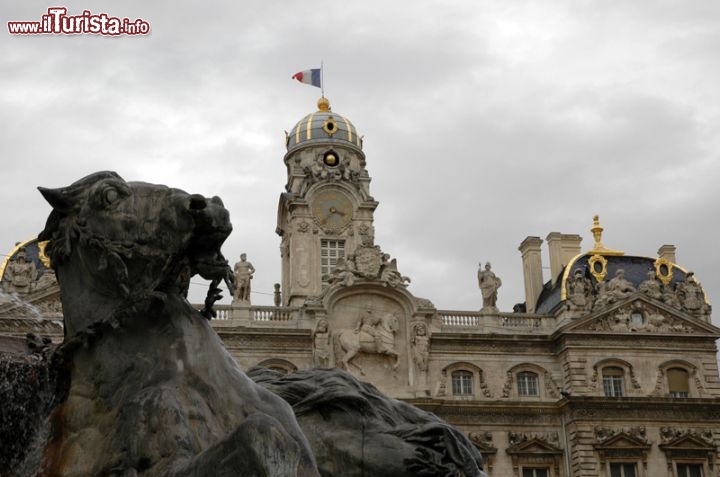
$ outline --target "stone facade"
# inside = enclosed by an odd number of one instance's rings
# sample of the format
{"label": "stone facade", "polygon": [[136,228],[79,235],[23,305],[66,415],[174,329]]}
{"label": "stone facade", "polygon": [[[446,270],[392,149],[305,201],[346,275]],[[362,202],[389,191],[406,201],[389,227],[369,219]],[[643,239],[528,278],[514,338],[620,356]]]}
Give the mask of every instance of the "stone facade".
{"label": "stone facade", "polygon": [[[718,446],[720,442],[720,385],[716,344],[720,331],[710,323],[710,308],[695,277],[675,264],[675,248],[664,245],[657,258],[628,257],[601,244],[602,229],[597,218],[592,229],[596,245],[586,253],[580,253],[580,236],[549,233],[552,278],[543,284],[540,237],[527,237],[520,246],[525,276],[526,302],[511,313],[489,308],[478,311],[438,310],[430,300],[413,296],[396,261],[374,241],[373,213],[378,204],[370,194],[370,178],[355,127],[321,101],[318,112],[303,119],[288,136],[287,185],[279,200],[277,232],[281,241],[281,306],[254,306],[245,301],[219,307],[213,325],[228,349],[244,369],[261,364],[287,373],[316,366],[341,367],[392,396],[433,412],[464,431],[484,454],[489,475],[496,477],[610,477],[616,475],[646,477],[718,476]],[[27,332],[62,340],[62,317],[57,284],[25,287],[20,295],[5,294],[0,307],[0,335],[25,336]],[[40,243],[32,240],[21,245],[37,269],[33,279],[39,281],[47,270]],[[3,272],[18,253],[18,247],[3,266]]]}

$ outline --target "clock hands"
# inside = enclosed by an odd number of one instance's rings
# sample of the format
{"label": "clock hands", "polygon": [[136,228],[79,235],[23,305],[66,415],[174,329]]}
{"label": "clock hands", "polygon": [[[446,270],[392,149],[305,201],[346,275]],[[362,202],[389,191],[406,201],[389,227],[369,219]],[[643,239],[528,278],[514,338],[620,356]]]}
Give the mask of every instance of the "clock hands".
{"label": "clock hands", "polygon": [[323,226],[329,219],[332,214],[337,214],[341,216],[343,216],[347,215],[347,213],[337,209],[334,207],[329,207],[328,212],[322,220],[320,221]]}

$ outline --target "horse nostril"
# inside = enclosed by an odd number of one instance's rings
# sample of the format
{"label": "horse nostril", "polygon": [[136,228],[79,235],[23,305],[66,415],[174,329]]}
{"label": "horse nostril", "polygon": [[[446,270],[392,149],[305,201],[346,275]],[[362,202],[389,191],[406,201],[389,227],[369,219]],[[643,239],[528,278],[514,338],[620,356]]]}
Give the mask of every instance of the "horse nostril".
{"label": "horse nostril", "polygon": [[189,202],[187,206],[188,210],[193,211],[199,211],[205,209],[207,206],[207,202],[206,198],[201,195],[196,194],[190,196]]}

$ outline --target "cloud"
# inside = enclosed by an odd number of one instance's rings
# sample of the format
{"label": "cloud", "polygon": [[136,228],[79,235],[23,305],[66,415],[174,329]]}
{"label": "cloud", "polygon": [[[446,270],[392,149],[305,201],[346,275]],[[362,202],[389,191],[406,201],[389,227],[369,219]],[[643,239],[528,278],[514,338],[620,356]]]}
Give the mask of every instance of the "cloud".
{"label": "cloud", "polygon": [[[0,244],[6,250],[41,229],[48,209],[34,187],[64,185],[98,169],[116,170],[127,179],[164,183],[194,192],[221,196],[232,213],[235,230],[225,248],[231,261],[244,250],[257,269],[253,301],[271,304],[272,283],[280,281],[279,238],[274,234],[277,200],[285,185],[284,132],[313,109],[321,91],[289,80],[296,71],[325,64],[325,85],[334,110],[349,117],[364,136],[372,193],[381,203],[375,214],[377,242],[399,262],[400,271],[412,278],[411,290],[444,308],[477,309],[482,304],[475,277],[478,261],[490,261],[503,282],[498,303],[505,311],[524,298],[518,244],[528,235],[546,236],[551,231],[582,234],[589,249],[591,216],[600,213],[609,246],[651,257],[663,243],[676,243],[680,263],[696,272],[712,300],[718,299],[720,258],[713,252],[717,235],[719,126],[718,5],[708,1],[689,5],[658,1],[652,8],[636,2],[561,2],[540,6],[533,2],[457,2],[438,8],[437,2],[289,3],[209,3],[85,2],[73,0],[66,4],[71,13],[85,9],[149,21],[152,33],[146,37],[50,36],[7,36],[0,49],[0,153],[3,158],[2,203],[7,204]],[[45,7],[14,1],[1,4],[0,15],[8,20],[36,20]]]}

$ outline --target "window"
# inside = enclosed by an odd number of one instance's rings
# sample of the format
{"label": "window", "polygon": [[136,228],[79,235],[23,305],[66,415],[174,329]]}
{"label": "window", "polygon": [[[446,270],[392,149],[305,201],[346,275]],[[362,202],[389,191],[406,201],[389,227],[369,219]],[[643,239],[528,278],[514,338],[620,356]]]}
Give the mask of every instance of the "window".
{"label": "window", "polygon": [[678,477],[703,477],[702,464],[697,464],[677,463],[676,465]]}
{"label": "window", "polygon": [[668,388],[670,397],[683,398],[687,398],[689,395],[689,374],[686,369],[678,368],[671,368],[667,370],[667,373]]}
{"label": "window", "polygon": [[456,371],[452,373],[452,381],[453,395],[457,395],[466,396],[473,395],[473,373],[466,371]]}
{"label": "window", "polygon": [[630,318],[630,325],[636,328],[641,327],[644,325],[644,318],[641,312],[633,312]]}
{"label": "window", "polygon": [[325,277],[329,276],[331,271],[335,268],[338,258],[345,258],[345,244],[344,240],[321,239],[321,273],[323,286],[326,286],[328,283]]}
{"label": "window", "polygon": [[538,387],[538,375],[532,372],[527,371],[525,372],[521,372],[517,374],[517,384],[518,394],[521,396],[539,396]]}
{"label": "window", "polygon": [[547,468],[523,468],[522,477],[548,477],[549,473]]}
{"label": "window", "polygon": [[634,463],[610,463],[610,477],[637,477],[636,466]]}
{"label": "window", "polygon": [[603,376],[603,387],[605,396],[612,397],[620,397],[624,395],[623,390],[623,377],[624,373],[621,367],[605,367],[602,372]]}

